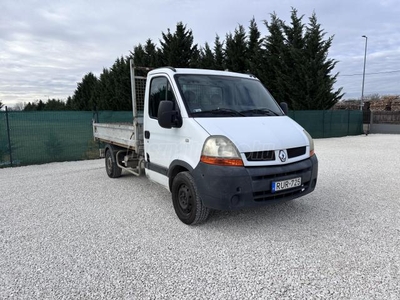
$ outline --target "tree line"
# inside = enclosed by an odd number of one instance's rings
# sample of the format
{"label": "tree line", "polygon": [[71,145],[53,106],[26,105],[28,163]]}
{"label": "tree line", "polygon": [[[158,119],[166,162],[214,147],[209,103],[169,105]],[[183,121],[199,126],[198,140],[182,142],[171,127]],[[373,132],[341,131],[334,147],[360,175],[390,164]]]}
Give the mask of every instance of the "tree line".
{"label": "tree line", "polygon": [[[163,66],[183,67],[225,70],[244,73],[250,73],[258,77],[268,89],[278,102],[287,101],[289,108],[297,110],[329,109],[343,97],[342,88],[334,89],[338,74],[332,73],[337,61],[328,57],[328,53],[333,41],[333,36],[325,38],[326,34],[319,23],[314,12],[306,25],[303,21],[304,15],[299,16],[296,9],[292,9],[290,24],[285,23],[275,13],[271,14],[269,21],[264,21],[264,25],[269,33],[263,37],[254,18],[250,20],[248,30],[243,25],[239,25],[234,31],[226,34],[223,41],[217,34],[212,46],[207,41],[203,47],[194,43],[193,31],[181,22],[177,23],[175,31],[162,32],[159,46],[149,39],[143,44],[137,44],[127,56],[117,58],[111,68],[104,68],[98,78],[91,71],[84,76],[71,97],[63,104],[52,101],[50,106],[64,105],[64,109],[81,110],[132,110],[129,61],[132,57],[135,65],[155,68]],[[39,110],[41,103],[37,101],[35,104],[29,103],[25,109]],[[50,101],[44,104],[43,111]]]}
{"label": "tree line", "polygon": [[41,100],[40,100],[33,102],[29,102],[24,106],[23,110],[26,111],[51,111],[70,110],[74,110],[74,109],[71,104],[72,104],[72,98],[68,97],[67,103],[59,99],[50,99],[45,102]]}

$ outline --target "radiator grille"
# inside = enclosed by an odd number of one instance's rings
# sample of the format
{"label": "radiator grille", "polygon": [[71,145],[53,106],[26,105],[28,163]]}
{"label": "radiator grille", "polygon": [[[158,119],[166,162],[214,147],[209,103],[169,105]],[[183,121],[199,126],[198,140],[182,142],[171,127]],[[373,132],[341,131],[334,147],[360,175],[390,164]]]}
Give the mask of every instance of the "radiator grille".
{"label": "radiator grille", "polygon": [[[246,152],[244,153],[247,160],[247,161],[251,162],[264,161],[274,161],[276,158],[275,151],[273,150],[268,150],[270,151],[266,151]],[[287,149],[287,154],[289,159],[297,157],[306,154],[306,147],[304,146],[300,147]]]}
{"label": "radiator grille", "polygon": [[246,152],[245,155],[247,160],[250,161],[274,161],[275,159],[275,151],[260,151],[256,152]]}
{"label": "radiator grille", "polygon": [[306,152],[306,148],[305,146],[303,147],[299,147],[295,148],[287,149],[288,158],[292,158],[304,155]]}

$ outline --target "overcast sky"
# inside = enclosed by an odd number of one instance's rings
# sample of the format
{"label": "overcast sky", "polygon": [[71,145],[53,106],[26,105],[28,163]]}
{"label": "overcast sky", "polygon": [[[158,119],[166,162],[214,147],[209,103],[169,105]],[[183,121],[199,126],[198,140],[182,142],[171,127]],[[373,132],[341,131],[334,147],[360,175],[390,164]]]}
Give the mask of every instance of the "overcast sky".
{"label": "overcast sky", "polygon": [[0,99],[5,105],[12,106],[18,103],[50,98],[65,99],[73,94],[77,84],[89,71],[99,76],[103,69],[111,67],[117,57],[128,55],[134,46],[144,42],[149,38],[159,45],[160,34],[170,28],[173,33],[178,22],[182,22],[193,31],[194,42],[201,46],[206,42],[212,45],[217,34],[223,39],[240,24],[247,28],[250,20],[254,17],[263,36],[268,33],[263,22],[270,19],[270,14],[274,12],[283,20],[289,23],[291,7],[296,8],[306,23],[314,11],[327,36],[335,36],[328,57],[338,61],[335,72],[340,72],[336,88],[343,87],[344,99],[361,98],[361,92],[365,41],[362,35],[368,36],[368,43],[365,86],[364,94],[400,94],[400,0],[394,0],[233,0],[134,0],[128,1],[78,0],[0,0]]}

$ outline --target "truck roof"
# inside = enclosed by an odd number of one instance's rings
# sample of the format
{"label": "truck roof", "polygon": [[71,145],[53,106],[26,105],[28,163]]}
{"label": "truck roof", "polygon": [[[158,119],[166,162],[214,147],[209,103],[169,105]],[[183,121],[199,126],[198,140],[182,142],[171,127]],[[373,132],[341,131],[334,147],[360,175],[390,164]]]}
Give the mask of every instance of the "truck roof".
{"label": "truck roof", "polygon": [[204,69],[184,68],[162,67],[153,70],[149,72],[149,75],[161,73],[166,73],[172,76],[176,74],[183,74],[204,75],[212,75],[229,76],[247,78],[257,79],[254,75],[250,74],[246,74],[233,72],[229,71],[214,70]]}

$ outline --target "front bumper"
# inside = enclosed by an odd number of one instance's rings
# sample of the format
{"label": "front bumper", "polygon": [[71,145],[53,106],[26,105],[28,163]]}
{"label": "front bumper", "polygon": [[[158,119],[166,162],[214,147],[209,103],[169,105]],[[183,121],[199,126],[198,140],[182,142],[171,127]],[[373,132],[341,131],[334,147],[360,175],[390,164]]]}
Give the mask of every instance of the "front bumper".
{"label": "front bumper", "polygon": [[[316,155],[314,155],[308,159],[298,162],[286,165],[262,167],[237,167],[217,166],[206,164],[200,162],[192,172],[199,194],[205,206],[213,209],[222,210],[231,210],[243,208],[262,206],[269,204],[291,200],[306,195],[314,190],[317,182],[318,170],[318,161]],[[295,178],[296,177],[301,177],[302,186],[278,192],[272,192],[272,182]]]}

